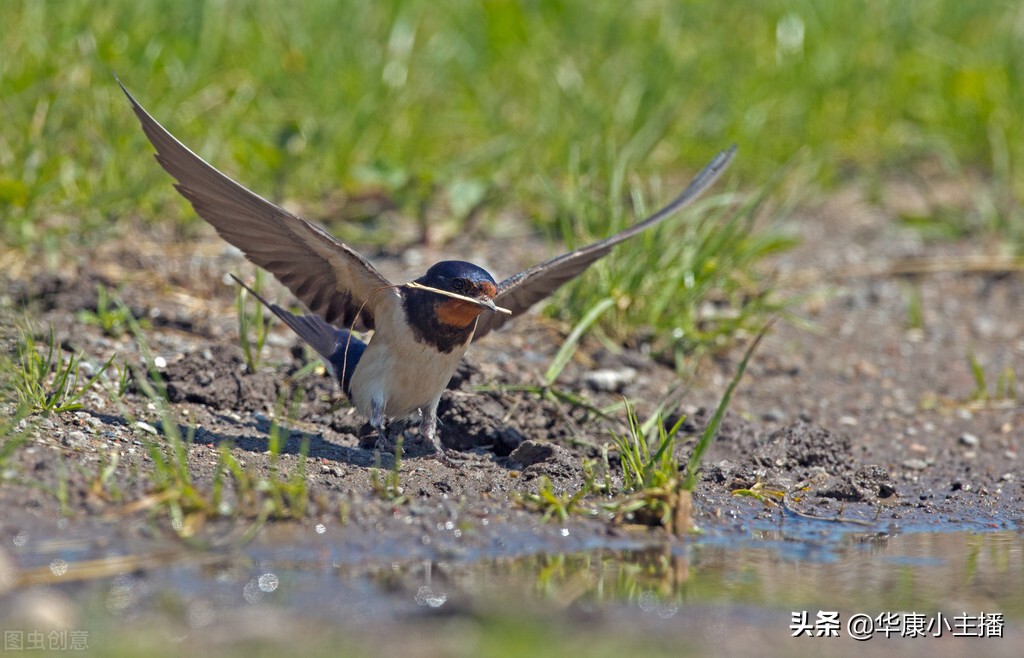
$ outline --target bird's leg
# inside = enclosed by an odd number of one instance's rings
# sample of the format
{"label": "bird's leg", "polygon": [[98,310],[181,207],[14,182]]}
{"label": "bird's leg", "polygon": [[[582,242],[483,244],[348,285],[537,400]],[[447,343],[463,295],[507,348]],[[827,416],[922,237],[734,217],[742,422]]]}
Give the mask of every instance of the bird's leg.
{"label": "bird's leg", "polygon": [[440,438],[437,433],[437,409],[440,397],[420,408],[422,416],[420,426],[420,431],[421,437],[432,445],[435,451],[435,456],[443,463],[455,469],[456,465],[448,456],[441,443]]}
{"label": "bird's leg", "polygon": [[386,432],[385,403],[381,398],[374,397],[371,402],[370,424],[378,433],[378,437],[375,446],[378,450],[385,451],[393,450],[393,446],[387,438]]}
{"label": "bird's leg", "polygon": [[420,409],[421,413],[420,433],[424,440],[430,443],[434,448],[436,453],[443,454],[444,451],[437,434],[437,417],[436,413],[437,405],[437,400],[432,403],[429,403]]}

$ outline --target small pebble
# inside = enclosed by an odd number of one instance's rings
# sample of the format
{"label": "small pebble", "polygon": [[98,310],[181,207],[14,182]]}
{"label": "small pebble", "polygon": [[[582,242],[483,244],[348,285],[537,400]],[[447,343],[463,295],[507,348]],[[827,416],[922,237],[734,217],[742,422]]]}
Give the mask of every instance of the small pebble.
{"label": "small pebble", "polygon": [[913,470],[923,470],[927,468],[927,464],[923,459],[909,459],[903,462],[903,466],[908,469]]}
{"label": "small pebble", "polygon": [[584,377],[584,383],[593,389],[598,391],[611,393],[620,392],[627,385],[633,382],[637,375],[637,371],[632,368],[627,367],[619,369],[601,369],[588,372]]}
{"label": "small pebble", "polygon": [[975,447],[979,446],[980,442],[979,438],[975,435],[968,433],[963,433],[959,438],[959,442],[963,445],[970,447]]}
{"label": "small pebble", "polygon": [[859,423],[858,419],[852,416],[847,415],[845,416],[841,416],[838,420],[838,424],[845,426],[857,426]]}
{"label": "small pebble", "polygon": [[135,428],[155,436],[158,434],[158,430],[153,426],[143,421],[137,421],[134,425]]}
{"label": "small pebble", "polygon": [[87,436],[83,431],[77,430],[71,430],[66,433],[62,440],[63,444],[72,447],[81,447],[87,442]]}
{"label": "small pebble", "polygon": [[973,329],[980,338],[991,338],[997,331],[999,324],[997,320],[990,316],[979,315],[973,318],[971,323]]}

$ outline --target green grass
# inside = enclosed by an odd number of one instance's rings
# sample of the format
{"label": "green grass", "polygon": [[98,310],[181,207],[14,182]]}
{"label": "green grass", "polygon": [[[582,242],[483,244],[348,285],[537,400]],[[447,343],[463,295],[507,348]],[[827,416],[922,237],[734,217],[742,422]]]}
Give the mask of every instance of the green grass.
{"label": "green grass", "polygon": [[[675,455],[679,429],[686,417],[680,417],[671,428],[666,428],[659,410],[647,422],[641,423],[632,405],[627,404],[628,433],[621,435],[612,433],[612,444],[618,454],[621,472],[622,492],[614,492],[606,485],[606,494],[621,493],[617,498],[602,505],[616,520],[664,527],[676,535],[690,530],[691,498],[705,454],[717,436],[718,429],[731,401],[732,396],[760,342],[771,326],[771,322],[760,331],[747,348],[716,408],[715,413],[697,441],[684,467]],[[609,463],[605,451],[605,464]]]}
{"label": "green grass", "polygon": [[[536,492],[516,492],[513,499],[520,505],[540,514],[544,523],[554,518],[564,521],[574,514],[597,516],[603,514],[612,522],[664,527],[670,533],[678,535],[691,530],[692,496],[705,453],[714,441],[733,394],[758,346],[774,322],[774,319],[764,326],[749,344],[717,406],[714,414],[697,441],[685,465],[681,464],[676,453],[680,429],[686,417],[681,415],[672,427],[666,427],[661,411],[674,402],[667,398],[647,421],[641,422],[632,403],[625,401],[627,432],[622,434],[613,431],[611,444],[602,448],[603,479],[596,470],[594,461],[583,459],[583,484],[574,492],[556,492],[550,479],[544,475]],[[618,484],[613,480],[609,456],[611,449],[616,453],[619,465]],[[760,495],[749,490],[748,495]]]}
{"label": "green grass", "polygon": [[[244,287],[239,285],[236,291],[236,312],[238,323],[238,333],[239,341],[245,363],[249,372],[256,373],[262,360],[263,349],[269,330],[270,317],[266,313],[264,306],[259,300],[255,299],[250,300],[250,295]],[[263,288],[263,270],[257,269],[252,286],[257,293],[261,293]]]}
{"label": "green grass", "polygon": [[[77,315],[79,322],[97,327],[102,330],[105,335],[112,337],[119,337],[125,333],[132,315],[130,309],[122,302],[117,294],[111,294],[105,285],[97,284],[97,306],[95,310],[87,309],[81,310]],[[141,326],[146,327],[150,324],[147,320],[138,320]]]}
{"label": "green grass", "polygon": [[[6,472],[7,463],[16,452],[30,440],[31,434],[26,428],[19,427],[20,422],[28,416],[28,410],[23,406],[15,406],[14,413],[8,417],[0,419],[0,481],[7,480],[10,474]],[[8,392],[4,391],[0,399],[7,403]]]}
{"label": "green grass", "polygon": [[370,484],[372,492],[381,500],[397,506],[406,504],[410,499],[401,483],[401,471],[404,437],[400,436],[395,443],[392,466],[388,470],[381,467],[381,453],[377,450],[376,457],[376,465],[370,470]]}
{"label": "green grass", "polygon": [[677,433],[686,416],[681,416],[672,428],[666,429],[660,414],[654,415],[648,423],[641,423],[632,404],[627,404],[627,414],[628,432],[624,434],[612,433],[612,442],[619,457],[624,492],[630,493],[645,489],[662,487],[675,478],[679,470],[679,465],[674,454]]}
{"label": "green grass", "polygon": [[543,475],[540,480],[537,492],[515,492],[512,498],[525,508],[540,514],[543,523],[556,518],[563,523],[573,514],[595,515],[599,512],[586,497],[598,491],[596,481],[585,462],[586,477],[583,485],[574,492],[556,492],[551,480],[547,475]]}
{"label": "green grass", "polygon": [[[255,468],[246,466],[235,456],[229,443],[220,443],[212,480],[203,481],[195,477],[190,469],[189,453],[197,428],[190,424],[183,428],[178,422],[162,379],[139,323],[129,315],[127,326],[137,343],[146,375],[133,377],[138,390],[148,399],[159,420],[159,436],[142,439],[153,468],[146,474],[148,493],[145,497],[126,503],[127,511],[158,509],[165,511],[175,532],[184,539],[196,536],[208,518],[225,518],[254,521],[250,533],[268,519],[303,518],[310,512],[310,496],[306,480],[309,439],[302,440],[297,463],[289,473],[279,462],[285,439],[281,418],[295,421],[301,392],[293,391],[287,415],[285,411],[286,392],[279,397],[268,433],[268,475],[260,475]],[[117,467],[117,461],[101,464],[93,485],[116,499],[124,497],[110,484]],[[132,415],[121,398],[127,379],[121,375],[118,382],[118,392],[107,391],[126,419],[132,420]]]}
{"label": "green grass", "polygon": [[[88,472],[91,492],[112,502],[125,503],[124,512],[158,509],[166,512],[175,531],[184,538],[194,536],[208,518],[223,517],[256,521],[254,528],[268,519],[307,517],[311,504],[307,481],[308,438],[302,441],[294,467],[284,468],[280,458],[285,439],[281,419],[295,420],[301,392],[296,389],[287,416],[284,412],[286,396],[283,392],[268,432],[269,471],[264,475],[238,461],[228,444],[222,444],[211,482],[197,479],[190,470],[189,453],[196,427],[179,425],[140,326],[119,300],[115,300],[117,312],[126,312],[125,327],[137,341],[147,376],[132,377],[139,391],[148,398],[158,418],[159,437],[141,437],[152,466],[144,475],[148,494],[139,499],[126,501],[118,452],[102,452],[95,472]],[[0,403],[13,413],[0,421],[0,481],[9,479],[27,486],[40,486],[31,479],[6,470],[8,461],[32,440],[32,434],[19,423],[33,414],[55,414],[82,408],[81,397],[102,380],[110,400],[131,424],[135,419],[122,399],[128,389],[130,368],[116,366],[117,377],[103,377],[114,361],[113,355],[87,381],[79,375],[80,359],[76,354],[64,359],[51,331],[45,346],[37,343],[34,329],[26,323],[19,326],[15,359],[0,354]],[[55,487],[43,487],[59,501],[63,513],[71,514],[68,465],[58,456],[57,468],[60,473]],[[70,467],[82,470],[82,465],[74,464]]]}
{"label": "green grass", "polygon": [[981,406],[990,405],[997,405],[1001,403],[1015,403],[1019,396],[1019,388],[1015,371],[1012,367],[1007,366],[995,378],[994,383],[990,386],[988,377],[983,366],[973,353],[968,353],[967,359],[975,384],[975,388],[968,400]]}
{"label": "green grass", "polygon": [[19,326],[16,347],[16,361],[4,361],[3,367],[9,371],[3,376],[16,395],[18,408],[45,415],[75,410],[82,408],[80,400],[100,379],[113,362],[113,355],[89,377],[84,377],[81,372],[81,355],[73,354],[65,360],[60,345],[56,343],[52,325],[45,345],[39,345],[36,341],[34,328],[27,322]]}
{"label": "green grass", "polygon": [[[493,226],[508,211],[526,217],[551,236],[570,243],[603,236],[671,196],[713,153],[735,141],[741,146],[732,177],[714,190],[761,189],[787,162],[800,161],[784,188],[813,189],[857,176],[874,182],[932,161],[951,177],[979,170],[987,183],[974,200],[977,230],[1019,248],[1024,242],[1024,213],[1020,213],[1024,55],[1020,6],[999,0],[977,1],[812,3],[775,1],[742,4],[658,2],[436,3],[312,1],[285,6],[266,0],[221,4],[70,0],[58,3],[7,2],[0,44],[0,107],[8,127],[0,137],[0,230],[4,242],[59,262],[64,240],[94,242],[137,221],[169,223],[188,233],[197,221],[150,157],[151,151],[113,80],[115,70],[159,120],[217,166],[273,200],[302,200],[303,214],[332,225],[344,239],[393,239],[400,221],[362,222],[386,201],[404,217],[430,223],[434,235],[459,230],[463,222]],[[771,302],[753,271],[759,259],[785,243],[756,225],[740,194],[738,215],[712,200],[696,212],[615,252],[614,260],[573,287],[559,313],[574,319],[605,297],[615,298],[617,311],[602,318],[601,326],[615,335],[648,325],[671,354],[730,338],[737,325],[756,326]]]}

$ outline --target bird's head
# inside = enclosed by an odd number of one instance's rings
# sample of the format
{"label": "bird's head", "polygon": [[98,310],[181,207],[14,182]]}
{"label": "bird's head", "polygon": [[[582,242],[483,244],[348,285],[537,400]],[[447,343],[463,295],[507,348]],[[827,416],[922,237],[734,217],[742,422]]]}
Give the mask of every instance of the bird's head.
{"label": "bird's head", "polygon": [[429,268],[425,275],[415,280],[416,284],[459,295],[469,299],[460,299],[421,289],[416,290],[430,296],[430,302],[438,322],[449,327],[461,329],[468,327],[484,309],[495,313],[497,309],[493,301],[498,289],[493,278],[483,269],[471,263],[463,261],[442,261]]}

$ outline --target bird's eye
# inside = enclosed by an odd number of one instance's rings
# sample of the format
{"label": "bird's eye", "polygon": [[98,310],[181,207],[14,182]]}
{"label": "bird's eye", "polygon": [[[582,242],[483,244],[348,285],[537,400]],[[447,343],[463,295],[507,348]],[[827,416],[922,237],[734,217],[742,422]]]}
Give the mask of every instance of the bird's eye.
{"label": "bird's eye", "polygon": [[459,293],[463,292],[468,289],[468,283],[465,279],[461,278],[457,278],[452,281],[452,286],[454,291]]}

